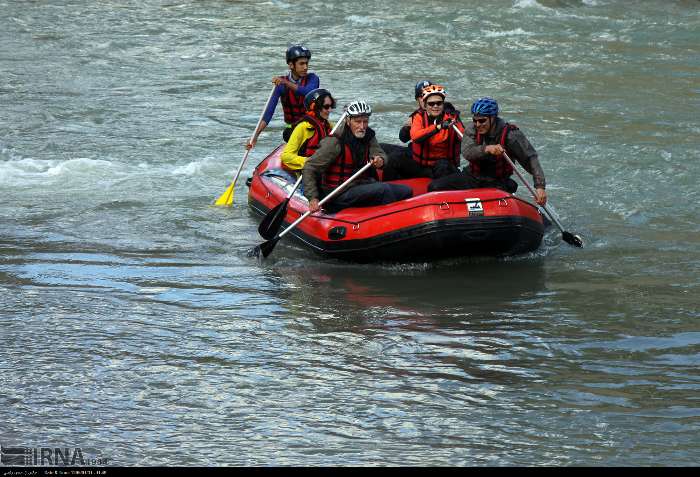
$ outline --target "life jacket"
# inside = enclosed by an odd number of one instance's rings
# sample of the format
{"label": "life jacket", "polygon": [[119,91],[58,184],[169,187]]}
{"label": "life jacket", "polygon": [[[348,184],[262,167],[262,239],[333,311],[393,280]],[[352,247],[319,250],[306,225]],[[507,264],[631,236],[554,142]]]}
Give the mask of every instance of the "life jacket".
{"label": "life jacket", "polygon": [[[296,94],[294,90],[285,87],[285,91],[280,98],[283,106],[284,120],[287,124],[293,124],[297,122],[305,115],[306,111],[304,104],[304,96]],[[297,84],[301,87],[306,86],[308,79],[308,75],[301,78]]]}
{"label": "life jacket", "polygon": [[[369,140],[367,140],[361,157],[356,161],[353,155],[351,147],[344,139],[347,134],[352,134],[348,131],[344,131],[343,137],[339,138],[339,142],[341,147],[341,152],[335,160],[326,170],[322,175],[321,180],[321,186],[323,190],[328,191],[335,189],[349,178],[361,167],[369,161]],[[369,177],[366,171],[365,176]]]}
{"label": "life jacket", "polygon": [[[447,130],[441,130],[435,133],[435,135],[422,141],[412,141],[411,149],[413,160],[417,162],[421,167],[433,167],[439,159],[447,159],[456,166],[459,166],[461,140],[452,127]],[[426,110],[417,110],[412,115],[414,121],[421,121],[421,128],[429,127],[430,121]],[[441,151],[436,149],[430,142],[436,136],[440,137],[442,141],[446,141],[448,145]],[[455,115],[444,113],[440,121],[456,119]],[[463,132],[464,128],[459,121],[454,124]]]}
{"label": "life jacket", "polygon": [[298,152],[298,156],[311,157],[320,146],[320,141],[329,135],[332,129],[328,121],[316,117],[315,113],[307,113],[292,128],[296,128],[299,123],[306,121],[310,124],[312,129],[314,130],[314,134],[302,144]]}
{"label": "life jacket", "polygon": [[[495,156],[494,167],[494,178],[498,180],[503,180],[509,178],[513,173],[513,167],[504,159],[503,155]],[[499,144],[510,154],[506,147],[506,138],[509,131],[518,129],[518,127],[514,124],[505,123],[501,135]],[[482,168],[481,164],[474,162],[470,162],[470,173],[478,178],[481,174]],[[480,145],[484,143],[484,137],[477,132],[475,140],[477,145]]]}

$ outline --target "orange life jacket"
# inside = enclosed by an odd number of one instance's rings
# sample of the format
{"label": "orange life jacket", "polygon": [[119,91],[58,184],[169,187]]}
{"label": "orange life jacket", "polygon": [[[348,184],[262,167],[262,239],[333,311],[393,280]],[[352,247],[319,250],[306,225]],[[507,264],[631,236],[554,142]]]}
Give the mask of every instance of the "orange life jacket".
{"label": "orange life jacket", "polygon": [[[433,167],[438,160],[447,159],[451,161],[455,166],[459,166],[460,158],[460,150],[461,140],[452,127],[447,130],[440,130],[430,137],[422,141],[413,141],[411,145],[412,157],[421,167]],[[420,125],[421,129],[426,128],[433,122],[430,120],[426,111],[417,110],[412,116],[414,121],[420,121]],[[440,122],[447,120],[456,119],[455,115],[444,113]],[[462,133],[465,127],[458,120],[455,124]]]}

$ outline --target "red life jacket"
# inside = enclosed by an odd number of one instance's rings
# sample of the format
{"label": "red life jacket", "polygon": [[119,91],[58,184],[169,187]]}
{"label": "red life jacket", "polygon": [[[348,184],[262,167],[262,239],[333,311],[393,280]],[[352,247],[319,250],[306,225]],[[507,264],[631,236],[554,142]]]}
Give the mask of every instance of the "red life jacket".
{"label": "red life jacket", "polygon": [[[294,90],[285,87],[285,91],[280,98],[283,106],[284,120],[287,124],[293,124],[297,122],[305,115],[306,111],[304,104],[304,96],[296,94]],[[306,86],[308,80],[308,76],[303,76],[297,84],[301,87]]]}
{"label": "red life jacket", "polygon": [[314,113],[307,113],[293,128],[297,127],[297,125],[303,121],[308,121],[314,130],[314,134],[302,144],[298,152],[299,156],[309,157],[313,155],[319,147],[321,140],[329,135],[332,129],[328,121],[317,118]]}
{"label": "red life jacket", "polygon": [[[447,132],[447,142],[446,151],[436,151],[434,147],[430,143],[430,137],[421,142],[413,141],[411,145],[412,157],[421,167],[433,167],[438,160],[447,159],[451,161],[455,166],[459,166],[460,158],[460,150],[461,140],[452,127]],[[421,128],[426,128],[431,123],[426,110],[418,110],[412,114],[413,121],[421,121]],[[453,119],[457,119],[455,115],[444,113],[441,121]],[[465,130],[459,121],[455,123],[462,133]],[[435,134],[444,134],[442,129]]]}
{"label": "red life jacket", "polygon": [[[513,169],[503,156],[504,155],[495,156],[495,179],[502,180],[510,177],[513,173]],[[514,124],[506,123],[503,128],[500,140],[500,145],[511,155],[506,148],[506,137],[509,130],[516,130],[519,128]],[[479,177],[481,173],[481,164],[474,162],[470,162],[470,171],[472,175]],[[484,141],[484,137],[477,132],[475,140],[477,145],[481,145]]]}
{"label": "red life jacket", "polygon": [[[323,174],[321,180],[321,186],[323,190],[328,191],[336,188],[354,174],[360,168],[355,165],[350,147],[341,140],[341,152],[334,162],[329,166]],[[360,166],[369,161],[369,147],[365,147],[364,157],[360,164]]]}

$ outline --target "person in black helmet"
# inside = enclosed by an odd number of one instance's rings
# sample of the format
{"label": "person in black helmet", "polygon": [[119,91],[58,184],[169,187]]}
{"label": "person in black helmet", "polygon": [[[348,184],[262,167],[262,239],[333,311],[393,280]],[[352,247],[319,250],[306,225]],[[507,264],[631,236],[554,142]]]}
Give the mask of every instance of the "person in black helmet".
{"label": "person in black helmet", "polygon": [[287,124],[283,137],[286,143],[291,133],[291,125],[299,121],[305,115],[304,99],[307,94],[313,90],[319,88],[320,81],[317,75],[308,71],[311,54],[310,50],[300,45],[294,45],[287,49],[286,59],[290,72],[285,76],[277,76],[272,78],[272,83],[276,85],[275,90],[261,121],[253,137],[246,145],[247,149],[253,148],[260,133],[264,130],[271,120],[277,106],[278,100],[282,102],[285,123]]}
{"label": "person in black helmet", "polygon": [[299,121],[292,126],[292,133],[280,157],[283,168],[298,176],[307,160],[319,147],[321,140],[329,135],[334,125],[329,121],[330,112],[336,107],[336,101],[328,90],[320,88],[312,91],[306,95],[305,100],[306,113]]}
{"label": "person in black helmet", "polygon": [[[415,177],[422,174],[412,165],[412,154],[409,147],[394,144],[382,143],[380,145],[387,154],[387,164],[384,170],[383,180],[392,180]],[[411,142],[410,133],[413,115],[421,112],[424,108],[421,97],[422,97],[423,89],[433,83],[427,80],[419,80],[414,87],[415,98],[417,105],[417,109],[409,116],[399,132],[399,139],[404,143]]]}

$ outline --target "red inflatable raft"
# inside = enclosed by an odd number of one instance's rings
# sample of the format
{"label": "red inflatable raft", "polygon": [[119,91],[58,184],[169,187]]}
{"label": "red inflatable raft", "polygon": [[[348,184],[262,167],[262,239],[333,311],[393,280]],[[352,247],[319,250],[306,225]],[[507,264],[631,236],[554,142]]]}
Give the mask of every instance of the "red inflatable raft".
{"label": "red inflatable raft", "polygon": [[[316,213],[308,217],[287,234],[312,250],[325,256],[360,262],[379,261],[413,261],[444,257],[479,255],[504,256],[525,253],[536,249],[541,245],[544,229],[543,219],[535,205],[499,189],[491,188],[435,192],[427,193],[428,178],[394,181],[410,186],[415,194],[412,198],[387,205],[345,209],[335,214]],[[281,168],[280,157],[284,145],[281,145],[257,166],[252,177],[248,179],[250,209],[262,217],[287,197],[294,185],[294,178]],[[298,190],[290,201],[286,218],[282,230],[308,210],[308,201]]]}

